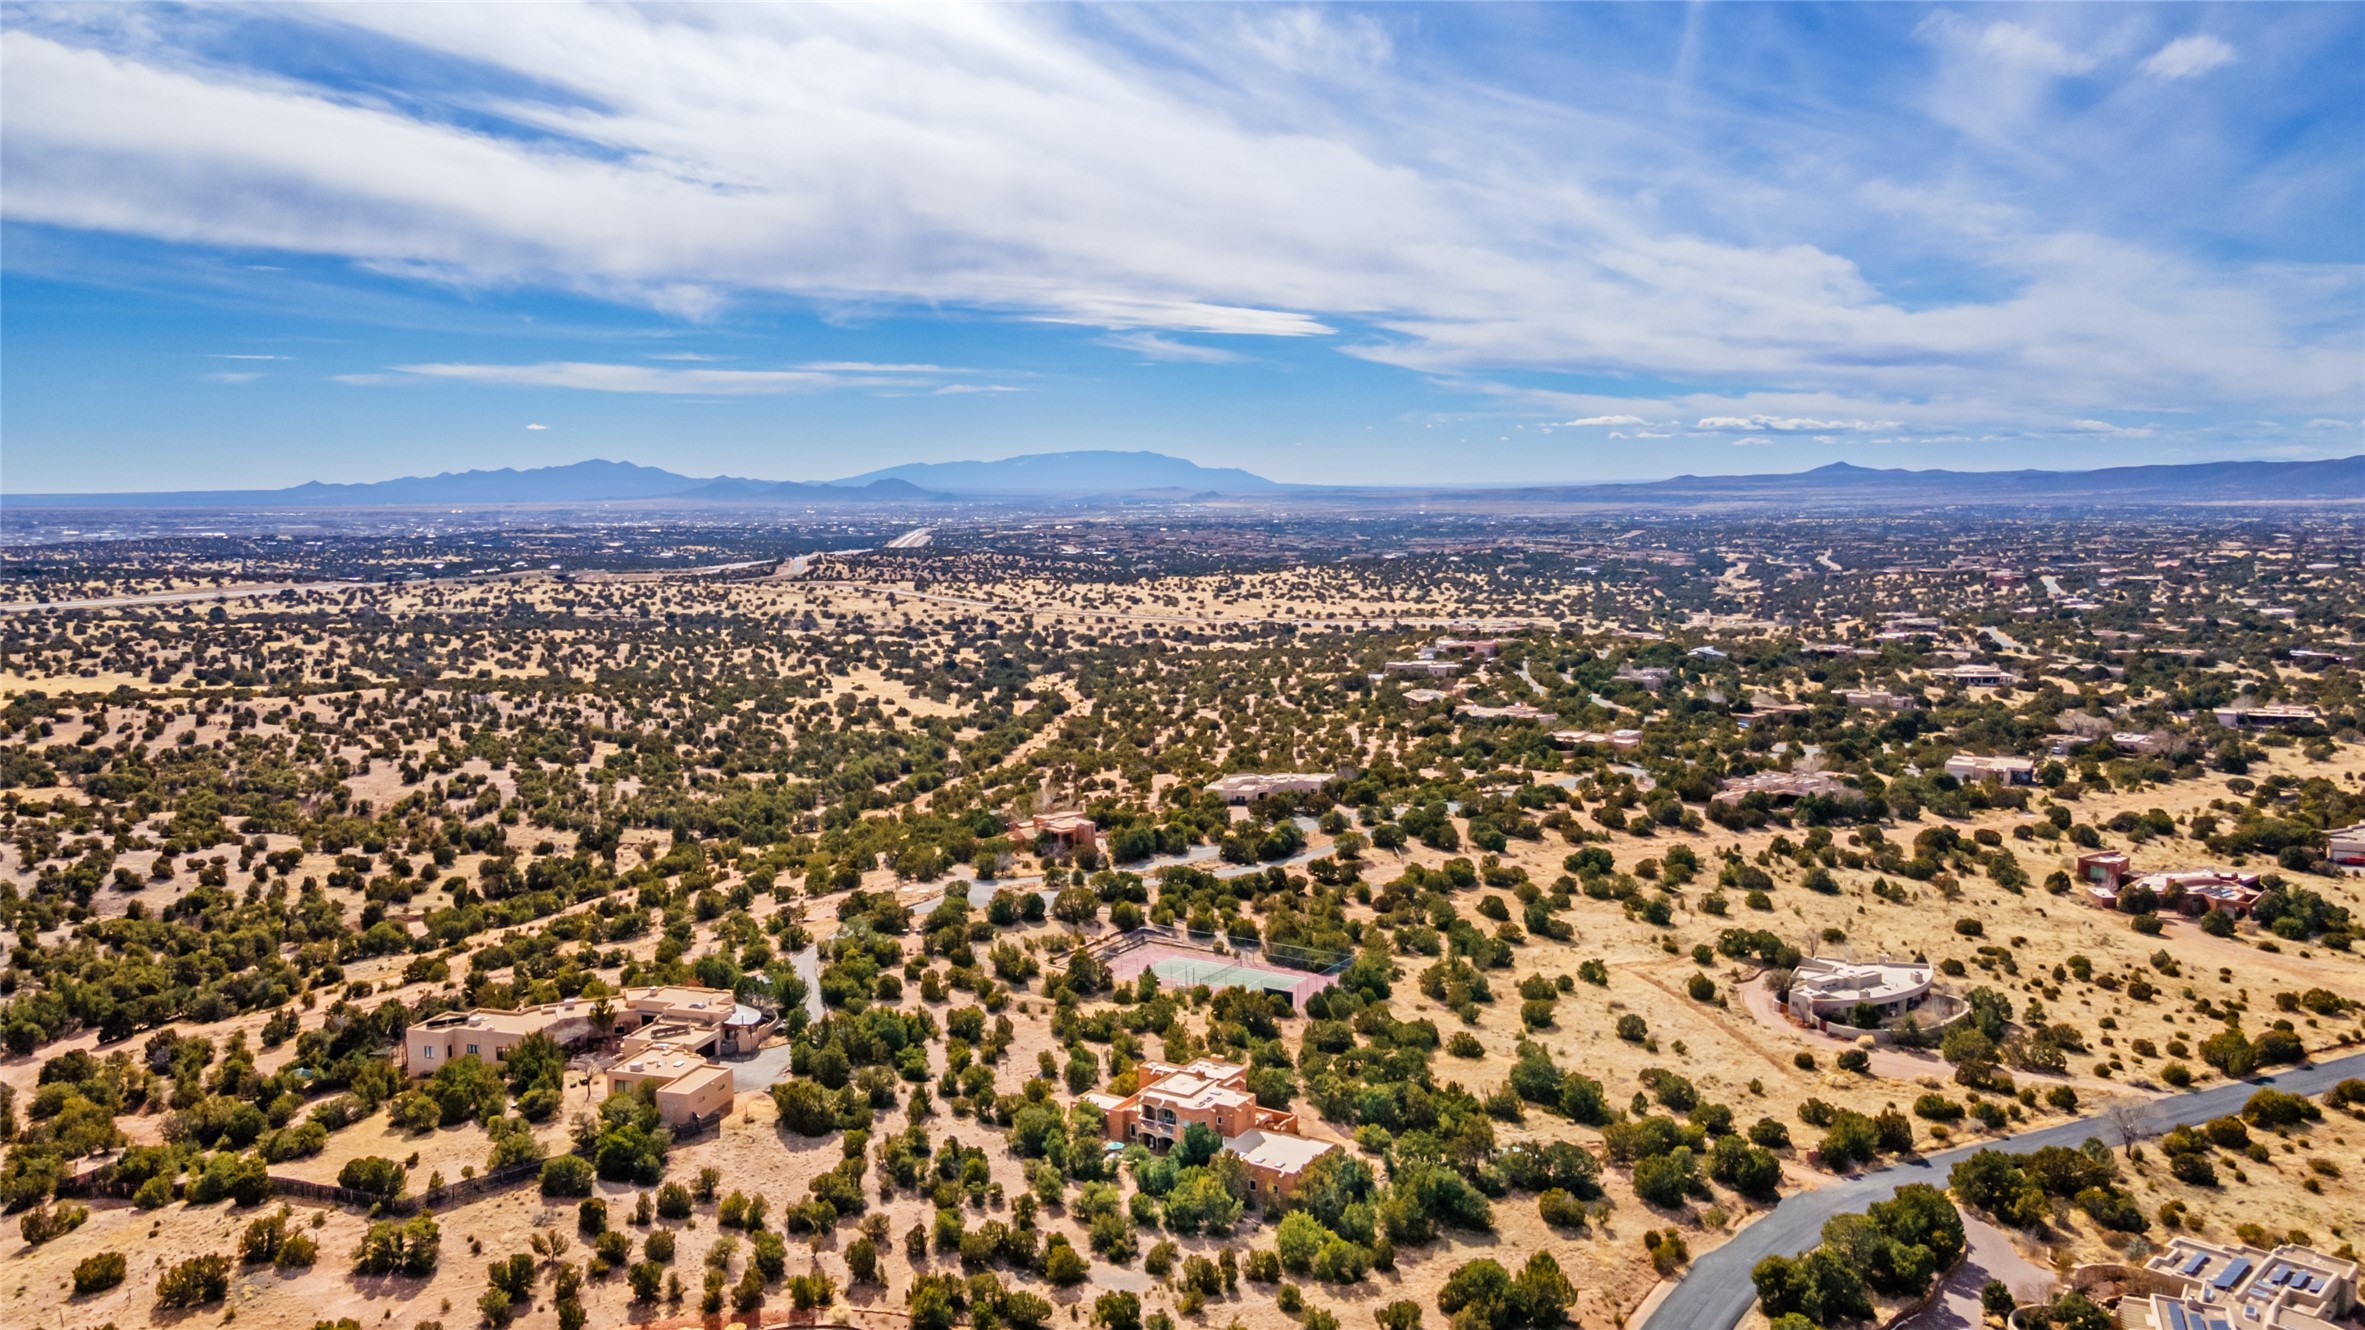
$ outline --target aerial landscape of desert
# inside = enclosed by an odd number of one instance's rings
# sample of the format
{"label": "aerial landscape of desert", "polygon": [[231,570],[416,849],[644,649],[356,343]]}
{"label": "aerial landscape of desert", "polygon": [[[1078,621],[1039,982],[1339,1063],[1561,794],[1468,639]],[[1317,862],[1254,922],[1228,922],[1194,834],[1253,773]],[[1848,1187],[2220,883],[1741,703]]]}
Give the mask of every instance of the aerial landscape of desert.
{"label": "aerial landscape of desert", "polygon": [[[1806,1198],[1952,1155],[1952,1241],[2022,1304],[2108,1288],[2190,1239],[2351,1262],[2365,1140],[2354,861],[2365,862],[2353,530],[2319,515],[2229,518],[2169,545],[2142,521],[2026,517],[1733,520],[1520,515],[1445,522],[1171,510],[1149,525],[979,512],[807,554],[741,559],[755,538],[686,518],[592,523],[520,571],[497,533],[411,534],[481,573],[388,566],[381,537],[251,531],[182,562],[159,600],[160,538],[26,545],[10,552],[5,772],[7,1203],[24,1217],[4,1297],[22,1324],[156,1324],[186,1302],[265,1322],[675,1324],[801,1310],[1046,1322],[1130,1293],[1142,1316],[1256,1326],[1440,1307],[1489,1259],[1587,1325],[1641,1324],[1695,1264]],[[1978,1192],[1979,1149],[2057,1127],[2085,1152]],[[1920,1271],[1845,1277],[1868,1313],[1908,1309],[1955,1254],[1923,1236]],[[2215,1088],[2224,1108],[2181,1126],[2178,1104]],[[2326,1070],[2285,1108],[2268,1083]]]}
{"label": "aerial landscape of desert", "polygon": [[9,0],[0,36],[0,1330],[2365,1330],[2365,3],[1340,0],[849,4],[692,0],[286,4]]}

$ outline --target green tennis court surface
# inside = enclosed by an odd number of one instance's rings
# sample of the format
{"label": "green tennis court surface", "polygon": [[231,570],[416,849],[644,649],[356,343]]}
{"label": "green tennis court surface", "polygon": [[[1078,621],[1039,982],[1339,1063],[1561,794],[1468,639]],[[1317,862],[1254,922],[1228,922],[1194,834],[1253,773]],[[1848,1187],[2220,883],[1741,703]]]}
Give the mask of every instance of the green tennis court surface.
{"label": "green tennis court surface", "polygon": [[1294,988],[1305,976],[1248,965],[1183,957],[1166,957],[1155,961],[1148,967],[1162,983],[1181,986]]}

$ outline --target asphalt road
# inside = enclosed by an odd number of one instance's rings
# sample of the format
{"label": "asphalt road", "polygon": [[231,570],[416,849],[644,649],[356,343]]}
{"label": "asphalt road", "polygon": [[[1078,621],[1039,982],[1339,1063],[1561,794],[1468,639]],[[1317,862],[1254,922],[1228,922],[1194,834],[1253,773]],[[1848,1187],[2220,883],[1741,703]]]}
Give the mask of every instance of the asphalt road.
{"label": "asphalt road", "polygon": [[[1749,1274],[1758,1261],[1771,1254],[1795,1255],[1819,1243],[1822,1225],[1837,1214],[1864,1211],[1870,1204],[1891,1198],[1900,1186],[1919,1181],[1944,1187],[1950,1166],[1982,1148],[2027,1153],[2051,1145],[2075,1146],[2094,1135],[2112,1141],[2118,1130],[2106,1117],[2096,1117],[1959,1148],[1791,1196],[1726,1243],[1699,1259],[1680,1283],[1657,1306],[1639,1330],[1730,1330],[1756,1301]],[[2305,1095],[2319,1094],[2344,1078],[2365,1076],[2365,1054],[2354,1054],[2282,1072],[2155,1100],[2143,1107],[2142,1135],[2158,1135],[2177,1125],[2192,1125],[2235,1111],[2258,1089],[2270,1087]]]}

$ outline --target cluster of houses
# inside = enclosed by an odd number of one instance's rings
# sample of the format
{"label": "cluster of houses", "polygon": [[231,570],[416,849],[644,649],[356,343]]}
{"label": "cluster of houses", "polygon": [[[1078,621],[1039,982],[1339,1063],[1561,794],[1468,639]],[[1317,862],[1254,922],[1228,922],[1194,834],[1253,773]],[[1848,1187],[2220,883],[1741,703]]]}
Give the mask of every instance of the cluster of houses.
{"label": "cluster of houses", "polygon": [[2144,1265],[2155,1289],[2145,1297],[2124,1299],[2118,1310],[2120,1322],[2134,1330],[2333,1330],[2357,1305],[2358,1263],[2301,1246],[2283,1245],[2269,1252],[2237,1243],[2223,1243],[2179,1233]]}
{"label": "cluster of houses", "polygon": [[1241,1158],[1254,1199],[1290,1195],[1311,1163],[1336,1148],[1334,1144],[1300,1135],[1296,1113],[1262,1107],[1245,1087],[1246,1067],[1214,1059],[1200,1059],[1183,1066],[1148,1060],[1136,1065],[1136,1089],[1123,1097],[1099,1091],[1082,1096],[1082,1102],[1101,1111],[1108,1141],[1115,1145],[1140,1144],[1158,1154],[1171,1150],[1194,1124],[1213,1130],[1222,1140],[1224,1150]]}
{"label": "cluster of houses", "polygon": [[633,987],[607,1000],[577,998],[511,1010],[481,1009],[437,1015],[408,1028],[403,1046],[405,1072],[413,1078],[427,1077],[454,1061],[473,1056],[493,1065],[504,1061],[527,1038],[540,1033],[572,1052],[620,1038],[614,1060],[602,1073],[604,1094],[639,1085],[650,1086],[660,1113],[670,1126],[707,1121],[730,1110],[735,1092],[733,1073],[714,1058],[752,1053],[775,1028],[774,1016],[741,1003],[727,990],[682,986]]}
{"label": "cluster of houses", "polygon": [[1438,638],[1432,645],[1420,649],[1411,660],[1385,662],[1380,674],[1372,676],[1375,681],[1390,675],[1406,675],[1430,678],[1446,678],[1459,672],[1465,659],[1494,659],[1506,641],[1500,638],[1457,638],[1450,635]]}

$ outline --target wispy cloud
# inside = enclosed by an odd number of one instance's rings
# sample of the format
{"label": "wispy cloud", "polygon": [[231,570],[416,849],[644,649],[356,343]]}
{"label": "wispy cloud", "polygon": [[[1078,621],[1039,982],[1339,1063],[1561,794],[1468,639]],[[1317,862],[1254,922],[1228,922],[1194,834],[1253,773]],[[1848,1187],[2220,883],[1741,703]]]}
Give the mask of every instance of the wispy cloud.
{"label": "wispy cloud", "polygon": [[2238,57],[2233,47],[2218,37],[2208,34],[2195,34],[2170,41],[2142,63],[2143,72],[2164,80],[2175,80],[2195,77],[2233,62]]}
{"label": "wispy cloud", "polygon": [[451,362],[397,365],[384,372],[362,372],[333,376],[339,382],[353,386],[380,386],[442,382],[511,387],[550,388],[607,393],[688,396],[754,396],[804,394],[854,389],[869,389],[948,394],[1019,392],[1025,389],[1005,384],[936,383],[944,375],[961,371],[938,365],[859,362],[817,362],[776,369],[677,368],[618,362],[557,361],[519,364]]}
{"label": "wispy cloud", "polygon": [[[2314,93],[2255,54],[2242,9],[2163,45],[2158,20],[2118,9],[1938,10],[1906,36],[1869,20],[1846,42],[1751,15],[1796,87],[1771,98],[1751,75],[1679,90],[1686,115],[1668,124],[1666,76],[1573,41],[1524,61],[1457,65],[1450,43],[1402,44],[1416,17],[1312,8],[1069,12],[1049,7],[356,7],[259,16],[361,58],[398,46],[476,71],[396,102],[202,43],[201,17],[147,10],[137,24],[28,10],[0,36],[10,87],[0,215],[14,222],[223,250],[320,257],[439,287],[558,290],[706,321],[739,303],[972,315],[1088,326],[1133,355],[1208,365],[1238,353],[1187,336],[1338,337],[1340,352],[1481,391],[1516,382],[1539,414],[1597,424],[1695,420],[1710,434],[1928,435],[2028,431],[2125,412],[2348,418],[2360,411],[2360,273],[2320,243],[2356,197],[2347,121],[2323,118],[2350,84]],[[510,384],[614,392],[755,396],[869,387],[931,393],[959,369],[895,364],[883,359],[721,370],[553,359],[526,365],[424,363],[342,381]],[[1685,48],[1713,60],[1727,19],[1711,6],[1683,18]],[[2328,6],[2291,45],[2354,42],[2354,17]],[[2112,85],[2214,72],[2193,94],[2109,97]],[[1614,386],[1566,407],[1534,385],[1551,377]],[[1864,205],[1922,223],[1866,225]],[[2285,134],[2310,113],[2331,133]]]}
{"label": "wispy cloud", "polygon": [[230,385],[241,385],[253,383],[266,377],[263,373],[256,371],[225,371],[208,373],[204,377],[210,381]]}
{"label": "wispy cloud", "polygon": [[519,387],[557,388],[610,393],[740,396],[816,392],[851,386],[846,376],[799,370],[670,369],[631,364],[584,362],[548,362],[533,364],[424,363],[396,366],[392,375],[344,375],[348,383],[382,384],[407,379]]}
{"label": "wispy cloud", "polygon": [[290,358],[284,355],[253,353],[213,353],[210,358],[246,361],[283,361]]}
{"label": "wispy cloud", "polygon": [[1098,339],[1102,345],[1128,351],[1150,360],[1204,364],[1224,364],[1237,362],[1245,358],[1226,349],[1178,341],[1152,332],[1140,331],[1114,334]]}
{"label": "wispy cloud", "polygon": [[1714,416],[1701,418],[1694,428],[1704,431],[1721,432],[1829,433],[1836,432],[1866,433],[1900,428],[1900,421],[1838,420],[1753,415],[1744,417]]}
{"label": "wispy cloud", "polygon": [[550,428],[545,424],[539,423],[529,423],[524,428],[529,431],[545,431]]}
{"label": "wispy cloud", "polygon": [[1650,423],[1641,416],[1618,414],[1589,416],[1561,422],[1564,427],[1638,426]]}
{"label": "wispy cloud", "polygon": [[2150,438],[2155,432],[2153,428],[2146,426],[2123,426],[2110,421],[2095,419],[2081,419],[2070,422],[2066,432],[2116,438]]}

